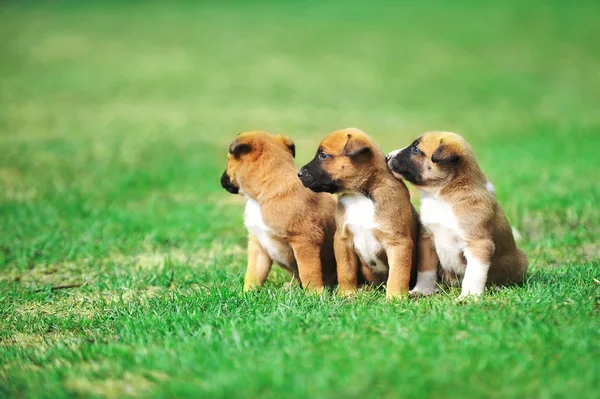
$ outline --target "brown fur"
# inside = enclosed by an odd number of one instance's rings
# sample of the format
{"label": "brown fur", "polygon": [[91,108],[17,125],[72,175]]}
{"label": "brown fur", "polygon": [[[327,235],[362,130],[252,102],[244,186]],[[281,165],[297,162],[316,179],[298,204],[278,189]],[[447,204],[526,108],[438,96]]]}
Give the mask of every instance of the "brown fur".
{"label": "brown fur", "polygon": [[302,170],[321,168],[338,186],[336,193],[341,197],[350,194],[361,194],[372,200],[375,208],[375,227],[373,233],[383,250],[376,255],[388,269],[386,273],[374,273],[354,248],[353,233],[345,225],[345,207],[339,200],[336,217],[337,229],[334,242],[340,291],[344,295],[355,292],[363,278],[372,283],[378,284],[387,281],[386,296],[392,298],[408,292],[412,272],[416,269],[416,259],[418,228],[418,216],[410,201],[410,195],[404,183],[395,179],[386,166],[385,156],[379,146],[364,133],[357,129],[344,129],[330,134],[320,143],[320,150],[330,158],[319,160],[317,155],[311,164],[306,165]]}
{"label": "brown fur", "polygon": [[[488,182],[481,170],[469,145],[460,135],[448,132],[430,132],[422,135],[415,142],[417,150],[411,150],[411,146],[390,154],[389,165],[397,178],[406,177],[423,192],[441,199],[451,206],[465,238],[466,251],[475,259],[490,266],[487,275],[487,284],[503,284],[522,283],[527,267],[527,259],[525,254],[516,246],[509,223],[492,190],[487,186]],[[437,252],[433,250],[434,240],[431,232],[424,228],[424,235],[430,237],[423,241],[422,253],[426,252],[437,259]],[[436,262],[429,261],[420,266],[419,272],[435,269]],[[451,281],[457,279],[447,270],[442,270],[442,275]],[[468,268],[464,251],[460,261]]]}
{"label": "brown fur", "polygon": [[[228,158],[226,174],[232,185],[239,188],[239,193],[259,204],[263,221],[270,229],[269,237],[272,243],[271,247],[277,248],[279,263],[291,273],[298,276],[302,285],[311,290],[320,291],[324,285],[331,285],[336,283],[336,267],[333,249],[333,237],[335,229],[335,216],[336,202],[335,197],[325,193],[317,194],[304,187],[298,179],[293,160],[294,150],[292,141],[283,135],[273,136],[264,132],[252,131],[239,134],[231,144]],[[244,283],[245,290],[263,285],[269,273],[273,260],[268,251],[261,243],[258,237],[249,231],[248,250],[248,263]]]}

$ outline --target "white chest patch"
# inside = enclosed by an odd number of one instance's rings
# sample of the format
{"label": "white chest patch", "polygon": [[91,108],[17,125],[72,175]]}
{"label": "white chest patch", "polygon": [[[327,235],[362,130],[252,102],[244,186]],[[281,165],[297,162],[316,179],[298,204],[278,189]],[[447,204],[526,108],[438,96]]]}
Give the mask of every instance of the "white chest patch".
{"label": "white chest patch", "polygon": [[422,224],[433,234],[436,249],[442,268],[458,274],[464,274],[466,266],[464,262],[463,253],[465,246],[464,236],[457,219],[451,206],[442,199],[424,193],[421,198],[421,202],[420,215]]}
{"label": "white chest patch", "polygon": [[364,262],[372,268],[376,273],[385,272],[389,269],[381,260],[377,258],[377,255],[383,248],[372,232],[378,228],[375,222],[375,210],[373,201],[365,196],[357,194],[341,196],[339,200],[343,205],[345,209],[345,226],[352,232],[354,247]]}
{"label": "white chest patch", "polygon": [[294,262],[293,252],[290,246],[278,237],[274,231],[264,222],[259,204],[254,199],[248,199],[245,208],[244,219],[245,225],[248,231],[257,238],[263,248],[269,255],[272,260],[283,266],[292,267]]}

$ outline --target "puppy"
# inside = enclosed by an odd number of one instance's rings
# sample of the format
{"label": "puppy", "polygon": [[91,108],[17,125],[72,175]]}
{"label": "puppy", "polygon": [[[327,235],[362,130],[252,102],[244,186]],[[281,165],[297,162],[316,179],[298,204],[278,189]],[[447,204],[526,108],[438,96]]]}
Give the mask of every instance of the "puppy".
{"label": "puppy", "polygon": [[483,293],[486,283],[502,285],[522,282],[527,269],[527,256],[516,246],[509,223],[502,209],[496,200],[493,186],[483,174],[468,143],[458,134],[447,132],[428,132],[419,137],[408,147],[392,152],[387,156],[389,168],[397,178],[403,178],[415,185],[422,192],[420,213],[423,232],[420,252],[433,260],[420,264],[414,293],[428,295],[436,290],[436,271],[434,259],[439,258],[443,275],[450,279],[462,280],[462,291],[459,298]]}
{"label": "puppy", "polygon": [[266,280],[274,261],[294,275],[298,276],[303,287],[313,291],[319,291],[326,285],[333,285],[336,281],[336,267],[333,246],[333,237],[335,230],[335,217],[336,201],[334,197],[324,193],[318,194],[307,189],[298,181],[296,169],[294,165],[295,147],[290,139],[282,135],[275,136],[259,131],[251,131],[240,134],[234,139],[229,148],[227,167],[221,178],[221,185],[230,193],[243,195],[247,199],[244,217],[245,225],[249,233],[248,246],[248,260],[244,283],[244,291],[261,286]]}
{"label": "puppy", "polygon": [[377,284],[387,280],[386,295],[389,299],[408,292],[411,273],[416,262],[416,244],[418,232],[418,217],[411,203],[408,190],[404,183],[395,179],[386,166],[385,154],[366,134],[357,129],[350,128],[334,132],[322,141],[313,160],[299,170],[298,176],[305,186],[316,192],[336,193],[339,197],[336,217],[337,227],[334,242],[338,279],[342,296],[356,292],[361,279]]}

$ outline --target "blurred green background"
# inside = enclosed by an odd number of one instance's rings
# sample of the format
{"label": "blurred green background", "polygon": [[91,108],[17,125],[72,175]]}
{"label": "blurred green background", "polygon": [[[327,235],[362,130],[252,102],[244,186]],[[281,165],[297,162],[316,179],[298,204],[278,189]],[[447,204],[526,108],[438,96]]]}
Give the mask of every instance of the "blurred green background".
{"label": "blurred green background", "polygon": [[[214,397],[357,397],[371,394],[388,397],[505,397],[517,394],[532,397],[592,397],[599,383],[598,264],[600,150],[600,2],[531,1],[461,1],[335,2],[331,1],[211,2],[0,2],[0,394],[31,396],[192,396],[201,393]],[[450,130],[463,134],[470,142],[512,225],[519,231],[532,268],[531,281],[524,288],[492,296],[481,303],[457,308],[450,295],[413,302],[386,304],[378,293],[368,293],[351,304],[335,298],[315,299],[282,288],[286,276],[276,271],[267,289],[251,295],[240,295],[246,233],[242,224],[242,200],[223,191],[219,184],[229,142],[239,131],[259,129],[288,135],[296,142],[298,167],[312,157],[322,136],[349,125],[365,130],[387,151],[406,146],[426,130]]]}

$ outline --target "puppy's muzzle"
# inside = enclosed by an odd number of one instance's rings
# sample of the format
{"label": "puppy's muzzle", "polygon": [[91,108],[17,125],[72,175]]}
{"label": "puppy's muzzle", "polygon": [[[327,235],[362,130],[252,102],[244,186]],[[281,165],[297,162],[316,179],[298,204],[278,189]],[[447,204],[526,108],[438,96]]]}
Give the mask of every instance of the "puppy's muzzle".
{"label": "puppy's muzzle", "polygon": [[398,175],[402,178],[414,184],[418,184],[421,180],[419,168],[410,160],[410,156],[405,149],[392,152],[386,156],[388,168],[396,175]]}
{"label": "puppy's muzzle", "polygon": [[227,171],[224,171],[221,177],[221,184],[224,189],[233,194],[238,194],[239,192],[239,188],[232,183],[227,173]]}
{"label": "puppy's muzzle", "polygon": [[315,180],[314,176],[305,168],[301,168],[298,172],[298,176],[301,181],[305,187],[309,187]]}
{"label": "puppy's muzzle", "polygon": [[386,161],[387,165],[390,170],[394,171],[394,167],[398,167],[397,166],[398,163],[396,159],[397,155],[404,149],[399,149],[401,150],[396,150],[391,152],[386,155]]}

